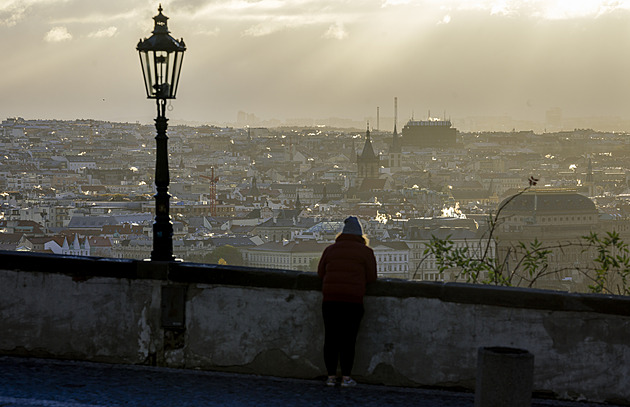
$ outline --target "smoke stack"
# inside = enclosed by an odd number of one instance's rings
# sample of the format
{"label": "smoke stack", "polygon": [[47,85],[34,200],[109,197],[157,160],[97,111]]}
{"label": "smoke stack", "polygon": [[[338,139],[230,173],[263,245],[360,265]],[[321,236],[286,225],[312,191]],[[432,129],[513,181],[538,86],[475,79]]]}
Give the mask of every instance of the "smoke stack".
{"label": "smoke stack", "polygon": [[377,121],[376,130],[378,131],[380,128],[380,107],[377,106]]}
{"label": "smoke stack", "polygon": [[394,100],[394,127],[397,127],[397,97],[395,97]]}

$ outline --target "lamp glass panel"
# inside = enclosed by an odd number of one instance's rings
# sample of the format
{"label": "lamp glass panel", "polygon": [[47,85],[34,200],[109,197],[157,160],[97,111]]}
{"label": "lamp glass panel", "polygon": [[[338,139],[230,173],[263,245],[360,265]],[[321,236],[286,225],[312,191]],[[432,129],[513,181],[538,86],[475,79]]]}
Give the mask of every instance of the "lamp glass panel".
{"label": "lamp glass panel", "polygon": [[153,84],[153,78],[155,77],[152,69],[153,65],[151,61],[151,57],[148,51],[140,51],[139,53],[144,81],[145,83],[145,88],[148,98],[154,97]]}
{"label": "lamp glass panel", "polygon": [[172,81],[171,79],[172,88],[171,97],[175,98],[178,87],[179,78],[183,59],[183,51],[176,51],[173,56],[172,71]]}

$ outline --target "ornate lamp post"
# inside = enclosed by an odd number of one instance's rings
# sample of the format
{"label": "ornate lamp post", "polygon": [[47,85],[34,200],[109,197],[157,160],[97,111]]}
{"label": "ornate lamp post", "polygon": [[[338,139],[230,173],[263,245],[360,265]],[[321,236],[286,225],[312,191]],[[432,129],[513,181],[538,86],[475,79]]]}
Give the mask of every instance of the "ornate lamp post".
{"label": "ornate lamp post", "polygon": [[171,36],[167,26],[168,17],[162,15],[162,8],[160,3],[157,16],[153,17],[155,24],[151,37],[140,40],[137,46],[142,68],[147,98],[156,100],[157,106],[156,131],[156,161],[155,182],[157,192],[155,196],[156,204],[156,215],[153,227],[153,250],[151,254],[151,261],[174,261],[172,240],[173,228],[169,212],[169,204],[170,194],[168,193],[169,177],[167,142],[167,120],[165,116],[166,99],[175,99],[184,53],[186,49],[183,39],[177,40]]}

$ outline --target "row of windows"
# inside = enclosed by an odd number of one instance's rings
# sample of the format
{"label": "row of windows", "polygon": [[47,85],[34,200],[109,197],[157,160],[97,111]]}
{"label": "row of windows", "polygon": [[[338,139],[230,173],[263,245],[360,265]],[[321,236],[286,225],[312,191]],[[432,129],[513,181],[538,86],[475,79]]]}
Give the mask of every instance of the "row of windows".
{"label": "row of windows", "polygon": [[[591,261],[596,257],[597,253],[584,250],[584,251],[578,247],[566,247],[558,250],[555,250],[549,254],[547,258],[550,263],[561,264],[577,264],[586,267],[589,261]],[[512,261],[517,262],[521,252],[516,253],[512,253],[510,257]],[[505,255],[504,251],[501,255]]]}
{"label": "row of windows", "polygon": [[[567,216],[541,217],[537,218],[542,222],[546,222],[569,221],[592,221],[594,216]],[[527,222],[528,217],[516,217],[515,220],[519,222]]]}
{"label": "row of windows", "polygon": [[[290,264],[290,257],[285,255],[281,256],[250,254],[249,259],[251,262],[255,262],[269,264]],[[309,264],[314,257],[292,257],[292,264]]]}
{"label": "row of windows", "polygon": [[406,264],[396,264],[392,265],[379,265],[377,271],[380,272],[404,272],[408,271],[408,265]]}
{"label": "row of windows", "polygon": [[390,262],[395,261],[393,262],[405,261],[405,263],[408,259],[408,257],[406,254],[396,255],[389,254],[387,255],[378,255],[376,256],[377,260],[377,262],[383,262],[387,261]]}
{"label": "row of windows", "polygon": [[421,280],[430,281],[444,281],[443,273],[422,273],[422,276],[419,275],[415,277],[421,277]]}
{"label": "row of windows", "polygon": [[[317,259],[320,257],[293,257],[291,262],[290,256],[250,254],[248,257],[251,263],[272,264],[279,264],[290,265],[288,264],[309,265],[313,258]],[[405,253],[404,255],[397,255],[377,256],[377,263],[379,266],[379,271],[384,266],[386,271],[408,271],[408,257]],[[405,262],[391,265],[384,264],[387,261]],[[385,257],[386,260],[382,259]]]}

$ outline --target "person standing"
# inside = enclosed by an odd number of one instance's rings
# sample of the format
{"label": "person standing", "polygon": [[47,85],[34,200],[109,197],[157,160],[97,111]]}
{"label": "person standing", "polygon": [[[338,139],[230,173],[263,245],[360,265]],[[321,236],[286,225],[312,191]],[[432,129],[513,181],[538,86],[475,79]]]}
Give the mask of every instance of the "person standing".
{"label": "person standing", "polygon": [[355,354],[355,345],[360,323],[364,313],[363,300],[366,288],[366,284],[377,279],[377,268],[376,261],[373,251],[368,245],[368,241],[364,236],[360,222],[354,215],[344,219],[344,226],[342,231],[336,238],[335,243],[325,249],[318,264],[318,274],[322,281],[322,292],[323,296],[322,311],[325,329],[324,354],[324,360],[328,375],[327,386],[335,386],[337,381],[336,373],[338,364],[340,364],[342,376],[340,386],[349,387],[357,384],[351,377]]}

